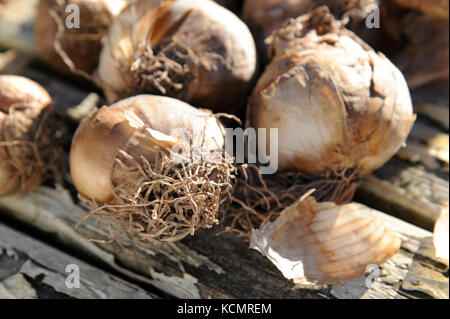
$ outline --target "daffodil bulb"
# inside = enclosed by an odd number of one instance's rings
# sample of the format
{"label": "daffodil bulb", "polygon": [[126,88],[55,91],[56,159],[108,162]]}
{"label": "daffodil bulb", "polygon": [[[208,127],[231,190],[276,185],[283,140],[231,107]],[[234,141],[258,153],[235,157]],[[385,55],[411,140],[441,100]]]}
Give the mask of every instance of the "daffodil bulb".
{"label": "daffodil bulb", "polygon": [[128,0],[40,0],[37,12],[35,27],[36,47],[41,58],[47,63],[60,71],[67,72],[72,70],[81,71],[90,74],[95,70],[98,64],[100,52],[102,47],[102,40],[108,29],[113,19],[127,4]]}
{"label": "daffodil bulb", "polygon": [[135,4],[128,7],[115,19],[108,34],[106,43],[102,51],[97,76],[110,103],[135,94],[153,94],[170,96],[184,101],[194,106],[211,109],[215,112],[239,113],[243,107],[256,70],[256,51],[254,41],[248,28],[235,14],[211,0],[188,0],[156,1],[138,0]]}
{"label": "daffodil bulb", "polygon": [[20,192],[30,191],[40,184],[45,178],[49,176],[50,170],[58,165],[60,153],[59,148],[55,143],[57,130],[51,116],[52,99],[44,88],[35,82],[24,77],[12,75],[0,75],[0,196],[10,195]]}
{"label": "daffodil bulb", "polygon": [[194,234],[198,229],[211,227],[218,222],[218,211],[227,199],[231,190],[234,177],[234,168],[224,155],[224,129],[215,116],[207,111],[197,109],[183,102],[172,98],[148,95],[140,95],[122,100],[111,106],[96,110],[82,121],[73,139],[70,157],[70,166],[74,184],[83,200],[93,209],[93,214],[103,219],[107,225],[114,225],[113,229],[126,234],[133,239],[144,242],[153,241],[175,241]]}
{"label": "daffodil bulb", "polygon": [[[282,28],[273,34],[271,42],[271,49],[275,57],[259,80],[249,102],[249,126],[257,128],[278,128],[278,142],[275,150],[278,154],[279,171],[298,172],[307,175],[312,179],[343,181],[348,184],[370,174],[382,166],[403,146],[415,120],[409,90],[403,75],[384,55],[375,52],[351,32],[347,30],[332,17],[327,9],[323,7],[295,20],[291,20]],[[269,145],[268,138],[260,138],[258,142],[262,145]]]}
{"label": "daffodil bulb", "polygon": [[366,19],[373,13],[379,2],[378,0],[277,0],[245,0],[243,12],[243,20],[248,24],[254,35],[261,56],[264,62],[268,63],[270,59],[267,52],[268,47],[265,43],[266,38],[270,36],[272,32],[279,28],[288,20],[310,12],[317,7],[325,5],[329,7],[331,11],[336,18],[347,18],[348,22],[347,27],[361,36],[368,40],[376,37],[378,33],[376,28],[370,29],[366,27]]}

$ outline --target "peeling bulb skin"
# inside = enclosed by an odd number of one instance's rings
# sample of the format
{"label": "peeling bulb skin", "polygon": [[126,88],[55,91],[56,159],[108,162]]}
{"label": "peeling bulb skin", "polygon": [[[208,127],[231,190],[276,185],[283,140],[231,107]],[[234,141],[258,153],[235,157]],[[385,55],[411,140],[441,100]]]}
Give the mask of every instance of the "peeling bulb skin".
{"label": "peeling bulb skin", "polygon": [[120,99],[137,94],[153,94],[174,97],[197,107],[212,109],[215,112],[240,113],[254,76],[256,68],[256,49],[250,32],[244,23],[231,12],[210,0],[191,1],[187,0],[173,1],[138,1],[123,11],[114,22],[108,34],[106,42],[101,54],[98,76],[106,96],[111,103]]}
{"label": "peeling bulb skin", "polygon": [[[208,116],[205,112],[195,109],[183,102],[164,97],[142,95],[123,100],[109,107],[105,107],[90,114],[80,125],[73,139],[71,151],[70,163],[74,184],[80,193],[89,198],[101,203],[115,204],[111,187],[110,176],[111,162],[119,155],[118,150],[124,150],[136,159],[143,156],[150,162],[154,162],[158,151],[166,153],[179,142],[179,137],[170,136],[175,129],[184,128],[191,133],[195,121]],[[206,132],[218,143],[218,149],[222,148],[224,142],[221,131],[215,120],[211,119],[206,122],[210,129]],[[125,172],[119,169],[114,176],[114,184],[120,184],[123,180]]]}
{"label": "peeling bulb skin", "polygon": [[[222,161],[224,146],[224,129],[215,116],[204,110],[200,110],[173,98],[148,95],[140,95],[122,100],[113,105],[96,110],[82,121],[73,138],[70,156],[70,166],[72,178],[81,198],[92,211],[89,216],[94,215],[104,220],[106,228],[112,225],[114,230],[123,235],[141,242],[158,241],[176,241],[193,234],[200,228],[209,228],[216,224],[218,211],[231,192],[234,170],[232,163]],[[201,150],[205,154],[220,154],[220,161],[207,161],[204,157],[189,158]],[[176,161],[178,155],[188,160],[182,164]]]}
{"label": "peeling bulb skin", "polygon": [[128,4],[128,0],[40,0],[37,12],[35,27],[36,46],[40,57],[47,63],[60,72],[69,73],[71,70],[65,59],[61,58],[60,54],[55,48],[55,44],[60,45],[63,52],[74,65],[75,69],[90,74],[95,70],[98,64],[100,51],[102,47],[102,40],[108,29],[114,17],[118,15],[123,8]]}
{"label": "peeling bulb skin", "polygon": [[311,195],[299,200],[294,204],[283,211],[276,221],[264,225],[259,229],[252,232],[251,247],[259,251],[273,262],[286,278],[292,280],[296,283],[309,286],[341,284],[363,276],[368,265],[381,265],[397,253],[402,241],[387,230],[381,221],[375,218],[366,217],[365,210],[369,209],[355,204],[338,206],[330,202],[317,203]]}
{"label": "peeling bulb skin", "polygon": [[370,12],[366,10],[369,6],[375,6],[379,4],[379,0],[358,0],[354,1],[344,0],[244,0],[243,19],[249,26],[253,33],[264,64],[270,63],[270,58],[268,55],[268,47],[265,42],[272,32],[281,27],[287,20],[301,16],[310,12],[317,7],[325,5],[329,7],[335,18],[349,18],[348,28],[355,32],[369,42],[376,41],[379,33],[375,30],[370,30],[365,27],[364,23]]}
{"label": "peeling bulb skin", "polygon": [[54,143],[54,135],[57,130],[49,119],[52,103],[52,99],[44,88],[35,82],[24,77],[12,75],[0,75],[0,196],[11,195],[20,192],[24,192],[34,189],[49,174],[48,169],[57,165],[59,155],[58,148]]}
{"label": "peeling bulb skin", "polygon": [[[311,20],[327,14],[321,7],[312,13],[291,21],[272,35],[272,51],[275,57],[260,79],[249,101],[249,126],[261,128],[279,128],[278,154],[280,171],[298,171],[317,176],[343,172],[350,169],[356,169],[359,177],[368,175],[383,165],[403,146],[415,120],[410,94],[405,80],[400,71],[382,54],[377,54],[353,34],[338,24],[334,24],[329,31],[319,35],[317,29],[311,25]],[[264,138],[258,143],[266,144]]]}

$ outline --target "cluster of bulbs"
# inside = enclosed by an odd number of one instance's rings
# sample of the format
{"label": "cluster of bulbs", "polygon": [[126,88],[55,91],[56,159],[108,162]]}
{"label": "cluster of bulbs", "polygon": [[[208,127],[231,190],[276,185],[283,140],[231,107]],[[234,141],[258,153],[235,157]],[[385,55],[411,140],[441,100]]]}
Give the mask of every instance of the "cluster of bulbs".
{"label": "cluster of bulbs", "polygon": [[[329,7],[318,7],[321,1],[245,1],[243,16],[253,31],[257,45],[248,26],[229,10],[211,0],[140,0],[134,1],[78,0],[62,1],[41,0],[36,25],[37,47],[42,58],[64,73],[75,69],[88,75],[103,91],[111,106],[98,109],[82,120],[74,136],[70,156],[70,167],[74,184],[82,198],[96,214],[113,222],[118,231],[142,242],[179,240],[218,223],[221,211],[232,196],[236,178],[236,167],[227,161],[181,164],[171,161],[172,149],[180,140],[172,133],[177,127],[202,136],[192,136],[196,147],[207,147],[208,152],[223,152],[225,138],[218,112],[243,115],[248,104],[246,125],[255,128],[278,129],[279,174],[298,172],[318,181],[334,176],[339,185],[339,176],[350,170],[357,181],[384,165],[403,145],[415,120],[408,86],[402,73],[381,53],[377,53],[360,38],[364,6],[376,1],[326,1]],[[354,204],[338,206],[340,199],[338,195],[329,196],[327,202],[318,202],[310,192],[281,213],[276,222],[266,224],[252,234],[252,243],[283,270],[290,262],[270,254],[276,251],[290,254],[293,246],[299,253],[294,260],[312,260],[308,267],[327,262],[326,257],[315,254],[319,250],[337,252],[329,267],[301,270],[315,275],[287,271],[286,276],[301,282],[337,282],[358,276],[365,262],[383,262],[398,250],[399,242],[378,223],[358,216],[358,209]],[[48,168],[36,164],[31,172],[22,168],[24,160],[54,164],[53,152],[47,151],[52,138],[33,140],[45,113],[51,108],[51,97],[37,84],[19,77],[0,76],[0,196],[27,190],[41,183]],[[81,29],[63,30],[60,25],[66,14],[63,6],[70,2],[80,6]],[[328,229],[332,243],[318,241],[313,224],[319,221]],[[258,79],[259,70],[257,48],[264,48],[261,63],[269,62]],[[344,258],[352,251],[367,252],[354,260]],[[333,241],[349,236],[345,250]],[[25,146],[17,142],[31,142],[33,151],[23,152]],[[202,130],[192,131],[192,122],[202,123]],[[267,144],[268,137],[261,136],[257,142],[260,146]],[[293,245],[303,235],[312,240]],[[17,126],[10,130],[14,112]],[[355,225],[359,226],[359,232],[351,232]],[[341,221],[335,224],[326,221],[335,220]]]}

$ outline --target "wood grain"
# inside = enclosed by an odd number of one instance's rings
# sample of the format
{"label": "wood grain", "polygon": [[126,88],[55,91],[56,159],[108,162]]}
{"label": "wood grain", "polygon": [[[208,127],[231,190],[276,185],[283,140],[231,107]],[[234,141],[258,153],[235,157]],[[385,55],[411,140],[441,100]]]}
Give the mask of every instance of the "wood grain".
{"label": "wood grain", "polygon": [[[154,286],[170,295],[180,298],[365,298],[412,298],[420,296],[424,293],[431,298],[441,297],[445,292],[443,286],[448,288],[448,279],[444,275],[446,268],[430,254],[425,255],[421,252],[429,245],[432,234],[429,232],[377,211],[371,210],[371,214],[383,219],[387,227],[403,240],[401,251],[382,267],[383,274],[377,286],[369,290],[365,284],[367,278],[361,278],[341,286],[306,289],[294,286],[292,282],[286,280],[272,264],[257,252],[248,248],[248,243],[232,234],[219,235],[222,229],[218,228],[211,231],[201,231],[195,236],[178,243],[171,243],[142,245],[134,243],[125,245],[131,254],[116,244],[102,244],[90,242],[81,239],[108,239],[105,235],[99,232],[93,220],[83,223],[75,231],[74,226],[86,212],[82,207],[74,204],[68,191],[62,188],[54,189],[42,187],[35,192],[21,196],[4,197],[0,199],[0,211],[31,226],[43,233],[54,233],[60,243],[84,252],[97,261],[102,262],[129,277]],[[422,278],[430,285],[425,289],[421,289],[418,296],[415,284],[417,278]],[[414,272],[415,261],[429,269],[428,273]],[[408,285],[408,277],[416,278]],[[427,277],[435,278],[436,283]]]}
{"label": "wood grain", "polygon": [[[136,286],[106,272],[89,265],[78,259],[63,253],[40,242],[0,224],[0,299],[29,299],[48,298],[71,299],[153,299],[153,295]],[[78,266],[80,277],[80,288],[71,288],[66,283],[68,277],[73,271],[66,267],[70,265]]]}
{"label": "wood grain", "polygon": [[383,211],[428,230],[432,230],[442,208],[449,200],[449,188],[448,175],[445,179],[427,170],[422,165],[411,165],[397,158],[394,158],[378,171],[371,176],[364,180],[360,188],[357,193],[356,200],[376,209]]}
{"label": "wood grain", "polygon": [[[197,236],[176,244],[145,245],[127,245],[131,255],[116,244],[96,244],[82,239],[90,238],[105,239],[92,222],[83,224],[75,231],[74,226],[86,211],[72,200],[73,189],[40,187],[36,192],[21,196],[0,198],[0,216],[7,216],[22,223],[43,236],[52,233],[55,242],[69,249],[76,249],[98,262],[132,279],[154,286],[173,296],[181,298],[427,298],[448,298],[448,266],[435,259],[430,232],[379,212],[372,211],[376,216],[384,219],[388,227],[403,239],[401,251],[383,266],[378,284],[368,289],[365,277],[340,286],[318,288],[314,290],[297,287],[283,278],[276,268],[256,251],[249,250],[247,243],[231,234],[219,235],[221,228],[201,232]],[[357,201],[427,229],[431,230],[442,206],[448,201],[448,138],[448,85],[440,85],[413,92],[415,107],[419,120],[408,142],[408,146],[381,169],[364,181],[357,195]],[[70,121],[69,128],[73,131],[82,117],[93,108],[104,104],[104,100],[96,87],[53,73],[41,64],[26,67],[36,54],[33,29],[36,0],[14,0],[0,6],[0,49],[10,50],[0,56],[0,73],[16,73],[29,77],[43,85],[53,97],[58,114]],[[65,274],[61,269],[48,272],[45,261],[39,266],[35,266],[37,258],[29,247],[34,247],[27,237],[0,227],[0,295],[21,298],[36,298],[45,293],[51,296],[74,297],[66,291],[57,291],[52,278]],[[31,245],[18,247],[11,246],[11,238],[19,239]],[[19,257],[10,257],[1,246],[20,251]],[[125,282],[119,289],[124,296],[135,288],[129,289]],[[40,286],[34,278],[40,279],[42,274],[50,281]],[[100,291],[110,297],[116,297],[103,286]],[[147,296],[140,290],[135,290],[139,296]],[[65,144],[70,147],[70,135]],[[70,182],[70,175],[66,173],[66,180]],[[61,252],[51,250],[58,257]],[[93,279],[93,284],[104,284]],[[25,263],[16,263],[17,258]],[[65,256],[62,260],[73,257]]]}

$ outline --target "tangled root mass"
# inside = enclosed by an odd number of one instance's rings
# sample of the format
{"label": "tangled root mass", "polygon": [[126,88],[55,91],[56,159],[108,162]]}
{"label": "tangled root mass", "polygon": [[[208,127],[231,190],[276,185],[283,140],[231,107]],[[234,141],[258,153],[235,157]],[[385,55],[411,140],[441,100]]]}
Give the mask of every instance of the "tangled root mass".
{"label": "tangled root mass", "polygon": [[118,185],[112,184],[116,205],[101,205],[82,197],[89,207],[93,209],[82,221],[91,217],[96,217],[98,227],[120,244],[121,239],[129,239],[144,243],[153,242],[172,242],[180,240],[194,233],[201,228],[210,228],[218,223],[218,211],[231,197],[235,176],[235,167],[230,163],[225,161],[221,162],[178,163],[161,152],[157,155],[157,160],[152,164],[144,158],[136,159],[124,151],[120,151],[120,155],[114,160],[111,166],[111,177],[116,169],[125,170],[127,178],[124,182]]}
{"label": "tangled root mass", "polygon": [[273,222],[283,210],[290,206],[307,193],[311,193],[317,202],[332,201],[338,204],[347,203],[351,201],[360,182],[357,168],[348,169],[340,172],[330,172],[322,176],[311,176],[298,172],[279,172],[273,175],[262,175],[258,166],[249,164],[240,166],[235,191],[232,197],[232,202],[226,209],[222,218],[222,222],[227,232],[233,232],[248,239],[251,235],[253,229],[257,229],[267,222]]}
{"label": "tangled root mass", "polygon": [[0,146],[5,152],[7,162],[12,165],[15,175],[19,177],[20,183],[18,192],[24,192],[31,191],[47,178],[57,175],[61,167],[62,148],[58,146],[58,141],[62,133],[58,128],[58,121],[55,114],[50,109],[42,111],[42,109],[28,104],[16,104],[9,107],[9,113],[0,127]]}

